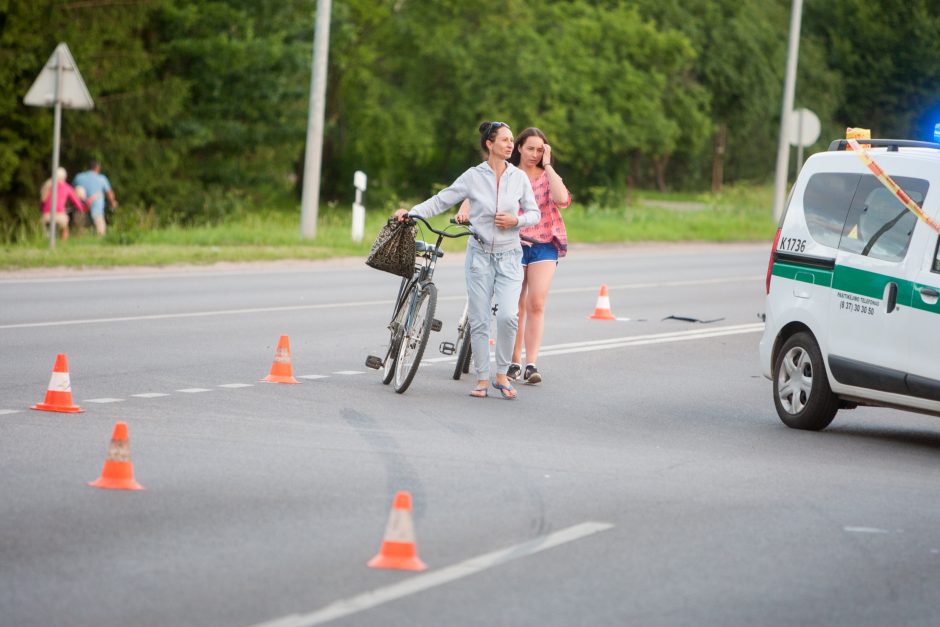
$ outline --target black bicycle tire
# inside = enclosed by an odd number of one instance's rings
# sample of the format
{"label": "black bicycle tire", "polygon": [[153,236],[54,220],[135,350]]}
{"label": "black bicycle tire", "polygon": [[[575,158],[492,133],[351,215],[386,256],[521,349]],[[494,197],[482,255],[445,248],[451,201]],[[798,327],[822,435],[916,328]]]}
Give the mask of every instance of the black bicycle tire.
{"label": "black bicycle tire", "polygon": [[[404,393],[412,382],[416,374],[428,342],[436,308],[437,292],[435,285],[429,282],[420,286],[416,285],[414,289],[420,289],[419,299],[416,311],[420,311],[426,298],[428,302],[423,320],[423,328],[418,331],[418,341],[416,345],[414,358],[403,381],[396,385],[395,391],[400,394]],[[405,329],[399,349],[395,367],[396,375],[398,375],[398,369],[402,367],[402,353],[406,348],[407,344],[406,339],[409,335],[409,330]],[[416,321],[412,321],[413,326]]]}
{"label": "black bicycle tire", "polygon": [[470,347],[469,314],[469,304],[465,307],[458,326],[458,333],[457,344],[455,352],[457,356],[452,378],[455,380],[460,380],[462,374],[468,372],[464,367]]}
{"label": "black bicycle tire", "polygon": [[396,361],[399,347],[397,345],[394,333],[391,333],[389,348],[384,364],[383,384],[388,385],[394,377]]}
{"label": "black bicycle tire", "polygon": [[463,337],[459,339],[457,353],[457,358],[453,374],[453,380],[459,380],[462,374],[468,372],[466,365],[469,359],[471,349],[469,329],[468,328],[464,330]]}
{"label": "black bicycle tire", "polygon": [[463,364],[462,372],[465,374],[469,373],[470,367],[472,363],[472,343],[468,336],[467,341],[468,346],[465,360]]}

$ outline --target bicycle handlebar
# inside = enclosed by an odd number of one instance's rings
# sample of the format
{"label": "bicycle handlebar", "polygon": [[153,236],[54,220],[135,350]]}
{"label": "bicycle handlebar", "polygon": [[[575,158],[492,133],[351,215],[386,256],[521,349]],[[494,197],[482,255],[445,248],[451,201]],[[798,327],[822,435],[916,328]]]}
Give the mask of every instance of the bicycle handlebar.
{"label": "bicycle handlebar", "polygon": [[413,225],[415,220],[420,220],[428,229],[434,233],[444,237],[454,238],[458,238],[472,235],[476,236],[468,224],[464,225],[456,222],[451,218],[452,223],[467,227],[467,230],[455,233],[444,230],[439,230],[435,228],[425,219],[419,216],[414,216],[410,215],[406,217]]}

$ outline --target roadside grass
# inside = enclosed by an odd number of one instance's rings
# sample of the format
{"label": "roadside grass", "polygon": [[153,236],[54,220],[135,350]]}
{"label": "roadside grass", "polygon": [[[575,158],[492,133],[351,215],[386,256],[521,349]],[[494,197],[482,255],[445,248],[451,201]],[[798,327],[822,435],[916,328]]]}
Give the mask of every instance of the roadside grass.
{"label": "roadside grass", "polygon": [[[47,240],[37,228],[26,242],[0,247],[0,270],[39,267],[105,267],[131,265],[209,264],[213,263],[292,259],[309,260],[348,256],[365,258],[375,236],[392,211],[375,209],[367,213],[364,241],[356,243],[351,240],[351,212],[329,209],[321,210],[315,241],[300,239],[299,213],[273,210],[238,214],[216,225],[187,227],[176,225],[155,229],[153,216],[146,213],[121,210],[105,238],[97,238],[89,228],[50,249]],[[563,212],[571,242],[598,243],[653,241],[704,241],[721,242],[770,240],[776,227],[771,215],[772,188],[766,186],[727,186],[720,194],[696,194],[637,192],[630,201],[617,208],[575,205]],[[444,250],[455,251],[465,248],[465,240],[445,240]],[[444,214],[431,221],[439,228],[447,224],[451,214]],[[433,241],[433,234],[425,233],[423,239]]]}

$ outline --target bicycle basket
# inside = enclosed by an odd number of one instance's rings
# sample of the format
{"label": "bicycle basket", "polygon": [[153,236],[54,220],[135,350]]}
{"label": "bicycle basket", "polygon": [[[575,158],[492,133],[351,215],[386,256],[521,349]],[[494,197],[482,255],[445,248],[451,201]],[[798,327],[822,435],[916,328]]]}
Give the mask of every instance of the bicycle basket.
{"label": "bicycle basket", "polygon": [[373,268],[407,278],[412,277],[415,271],[416,243],[416,225],[391,219],[381,230],[377,237],[367,258],[366,264]]}

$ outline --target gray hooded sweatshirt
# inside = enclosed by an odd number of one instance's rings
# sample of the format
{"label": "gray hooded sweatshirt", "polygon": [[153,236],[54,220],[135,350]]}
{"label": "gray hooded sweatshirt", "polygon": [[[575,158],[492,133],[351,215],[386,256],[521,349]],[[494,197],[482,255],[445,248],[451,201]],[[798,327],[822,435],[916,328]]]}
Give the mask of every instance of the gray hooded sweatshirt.
{"label": "gray hooded sweatshirt", "polygon": [[[497,191],[495,173],[486,161],[465,171],[453,184],[426,201],[414,206],[408,213],[425,218],[440,214],[466,199],[470,200],[470,220],[474,229],[484,243],[483,247],[475,240],[469,237],[468,246],[475,246],[489,253],[498,253],[520,248],[519,229],[538,224],[541,216],[528,176],[522,170],[507,162]],[[519,216],[519,224],[514,228],[500,229],[495,226],[495,215],[497,211]]]}

